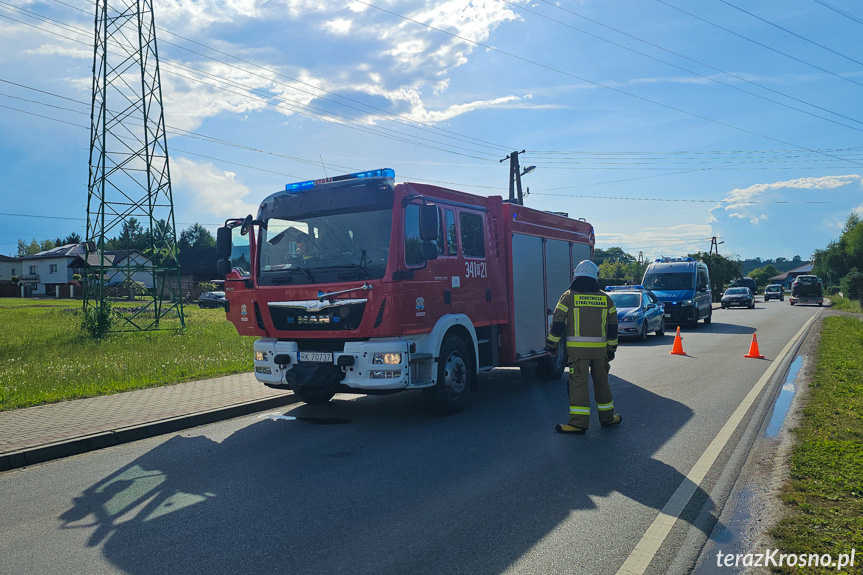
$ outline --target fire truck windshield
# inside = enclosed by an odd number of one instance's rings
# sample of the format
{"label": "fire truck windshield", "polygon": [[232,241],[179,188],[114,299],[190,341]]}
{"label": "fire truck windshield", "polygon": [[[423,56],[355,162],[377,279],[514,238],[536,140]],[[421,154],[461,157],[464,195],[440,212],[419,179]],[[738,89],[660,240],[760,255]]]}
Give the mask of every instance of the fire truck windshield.
{"label": "fire truck windshield", "polygon": [[291,214],[291,219],[272,217],[268,218],[262,230],[262,241],[260,245],[260,274],[259,283],[263,285],[291,285],[315,283],[329,283],[383,278],[386,267],[389,250],[392,221],[392,208],[365,211],[355,210],[313,214],[309,217],[304,217],[300,214]]}

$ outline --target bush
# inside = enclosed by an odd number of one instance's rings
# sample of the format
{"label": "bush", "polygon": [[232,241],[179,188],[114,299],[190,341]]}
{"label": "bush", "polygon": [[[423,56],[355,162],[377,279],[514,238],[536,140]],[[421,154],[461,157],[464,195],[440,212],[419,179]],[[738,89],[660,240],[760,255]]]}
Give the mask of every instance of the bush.
{"label": "bush", "polygon": [[82,315],[81,330],[94,339],[101,339],[110,332],[113,322],[113,313],[110,304],[103,300],[97,307],[85,307]]}
{"label": "bush", "polygon": [[857,268],[852,268],[850,272],[841,280],[840,284],[841,290],[846,298],[860,302],[863,302],[863,274],[860,273]]}
{"label": "bush", "polygon": [[202,282],[197,284],[197,287],[200,292],[204,292],[217,291],[217,287],[215,283],[211,282]]}

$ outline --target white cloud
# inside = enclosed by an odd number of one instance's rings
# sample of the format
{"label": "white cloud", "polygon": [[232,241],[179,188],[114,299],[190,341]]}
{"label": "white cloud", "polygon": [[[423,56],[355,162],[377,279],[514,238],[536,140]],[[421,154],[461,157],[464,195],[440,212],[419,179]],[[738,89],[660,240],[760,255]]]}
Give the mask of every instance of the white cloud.
{"label": "white cloud", "polygon": [[93,60],[93,49],[89,48],[69,46],[62,46],[51,44],[44,44],[35,49],[25,50],[25,53],[29,55],[54,56],[63,56],[88,60]]}
{"label": "white cloud", "polygon": [[[762,202],[792,202],[783,195],[783,191],[800,190],[830,190],[861,182],[862,175],[846,175],[800,178],[793,180],[758,184],[745,188],[732,190],[726,197],[710,210],[709,214],[708,223],[718,222],[718,216],[724,210],[726,217],[746,220],[755,225],[767,219],[766,206],[771,204]],[[799,201],[817,201],[818,194],[805,197]]]}
{"label": "white cloud", "polygon": [[171,173],[173,193],[176,199],[184,198],[191,205],[196,206],[196,212],[203,212],[213,215],[217,220],[235,217],[239,214],[256,213],[258,206],[242,201],[250,192],[249,188],[237,180],[235,173],[219,169],[211,163],[193,161],[181,156],[171,158]]}
{"label": "white cloud", "polygon": [[337,19],[330,20],[324,23],[324,28],[329,32],[336,35],[345,35],[350,32],[352,21],[344,18],[335,18]]}

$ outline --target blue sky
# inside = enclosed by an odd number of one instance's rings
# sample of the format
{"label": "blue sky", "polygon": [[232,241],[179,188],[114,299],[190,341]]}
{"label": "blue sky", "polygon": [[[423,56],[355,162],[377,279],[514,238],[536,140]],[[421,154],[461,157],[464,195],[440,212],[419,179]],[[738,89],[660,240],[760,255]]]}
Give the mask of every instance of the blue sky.
{"label": "blue sky", "polygon": [[[528,205],[585,218],[596,227],[598,247],[617,246],[648,258],[708,249],[712,235],[721,237],[720,253],[742,258],[808,257],[837,236],[848,213],[863,211],[863,8],[850,0],[728,0],[535,1],[325,0],[154,0],[176,220],[179,230],[197,221],[213,229],[226,218],[253,213],[257,202],[289,182],[382,167],[395,168],[397,180],[436,183],[482,195],[507,195],[508,164],[498,162],[513,150],[526,150],[520,161],[538,168],[524,177]],[[94,2],[86,0],[0,0],[0,253],[13,254],[18,238],[40,240],[85,231]]]}

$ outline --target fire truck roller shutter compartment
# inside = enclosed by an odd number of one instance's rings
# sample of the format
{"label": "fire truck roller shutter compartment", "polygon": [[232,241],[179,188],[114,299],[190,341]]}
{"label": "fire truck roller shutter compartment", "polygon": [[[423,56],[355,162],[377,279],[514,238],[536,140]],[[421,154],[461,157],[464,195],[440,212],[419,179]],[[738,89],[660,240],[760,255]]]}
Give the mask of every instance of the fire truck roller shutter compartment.
{"label": "fire truck roller shutter compartment", "polygon": [[547,326],[546,306],[541,295],[543,291],[538,289],[537,278],[543,278],[543,269],[542,238],[521,234],[513,234],[512,241],[514,330],[517,357],[528,357],[536,355],[544,350]]}

